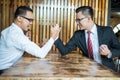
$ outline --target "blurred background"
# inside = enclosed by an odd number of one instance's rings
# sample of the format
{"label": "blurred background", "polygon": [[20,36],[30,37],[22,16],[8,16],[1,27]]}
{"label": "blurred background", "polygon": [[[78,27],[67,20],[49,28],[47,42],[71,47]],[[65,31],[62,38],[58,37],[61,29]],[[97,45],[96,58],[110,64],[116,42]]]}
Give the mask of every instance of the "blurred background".
{"label": "blurred background", "polygon": [[[94,19],[95,23],[100,24],[98,25],[110,26],[113,28],[118,24],[120,23],[120,0],[0,0],[0,32],[5,28],[9,26],[13,21],[14,12],[18,6],[23,5],[30,6],[33,10],[35,18],[35,21],[34,21],[32,26],[29,32],[29,35],[30,39],[36,43],[41,46],[49,39],[50,35],[50,27],[58,23],[62,29],[60,33],[60,37],[63,41],[63,43],[66,43],[70,38],[73,34],[78,28],[75,21],[75,9],[80,6],[83,6],[88,5],[93,7],[95,13],[93,14],[95,15]],[[51,51],[58,51],[55,46],[53,46]],[[74,51],[80,52],[80,50],[76,48]]]}

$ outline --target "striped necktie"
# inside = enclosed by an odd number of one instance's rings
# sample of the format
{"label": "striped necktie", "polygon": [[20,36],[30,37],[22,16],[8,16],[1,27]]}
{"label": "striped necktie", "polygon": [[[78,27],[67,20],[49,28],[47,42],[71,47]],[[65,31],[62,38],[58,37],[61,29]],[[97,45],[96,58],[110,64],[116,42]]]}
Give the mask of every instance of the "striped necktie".
{"label": "striped necktie", "polygon": [[92,42],[90,37],[90,33],[92,32],[88,31],[88,52],[91,59],[94,59],[93,55]]}

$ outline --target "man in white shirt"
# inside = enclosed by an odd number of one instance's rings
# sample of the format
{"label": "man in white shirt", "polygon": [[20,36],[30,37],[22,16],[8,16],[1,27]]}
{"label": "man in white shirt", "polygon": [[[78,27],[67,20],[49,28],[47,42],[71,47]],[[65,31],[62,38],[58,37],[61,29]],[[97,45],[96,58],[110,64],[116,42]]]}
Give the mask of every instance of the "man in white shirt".
{"label": "man in white shirt", "polygon": [[55,41],[56,37],[58,37],[60,30],[57,25],[55,27],[51,27],[51,37],[46,44],[42,47],[41,48],[33,42],[29,40],[29,38],[23,33],[29,30],[30,26],[31,26],[34,19],[33,12],[34,11],[30,8],[25,6],[21,6],[17,8],[15,13],[14,16],[14,22],[7,28],[1,32],[0,37],[0,74],[2,74],[4,70],[9,68],[21,58],[24,52],[25,51],[37,57],[43,58],[47,55]]}

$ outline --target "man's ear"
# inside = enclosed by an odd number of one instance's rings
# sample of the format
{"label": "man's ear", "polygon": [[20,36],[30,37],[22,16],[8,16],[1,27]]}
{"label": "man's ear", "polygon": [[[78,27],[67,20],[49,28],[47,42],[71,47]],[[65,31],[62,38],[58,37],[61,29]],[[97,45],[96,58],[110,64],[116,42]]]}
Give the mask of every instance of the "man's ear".
{"label": "man's ear", "polygon": [[22,21],[22,17],[20,16],[18,16],[17,19],[17,21],[21,22]]}

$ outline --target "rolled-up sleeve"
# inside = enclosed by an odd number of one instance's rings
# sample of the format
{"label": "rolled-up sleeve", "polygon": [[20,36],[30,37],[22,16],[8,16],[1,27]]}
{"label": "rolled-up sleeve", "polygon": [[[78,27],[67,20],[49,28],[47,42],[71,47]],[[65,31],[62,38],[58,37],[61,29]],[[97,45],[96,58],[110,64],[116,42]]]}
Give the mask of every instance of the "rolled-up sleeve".
{"label": "rolled-up sleeve", "polygon": [[54,44],[54,39],[52,38],[49,39],[43,47],[40,47],[35,43],[30,40],[25,36],[22,35],[21,37],[19,34],[19,37],[15,36],[17,37],[16,39],[14,35],[14,41],[13,41],[15,45],[15,47],[23,51],[25,51],[30,54],[36,56],[36,57],[45,58],[45,57],[51,49],[53,44]]}
{"label": "rolled-up sleeve", "polygon": [[33,42],[30,41],[28,44],[24,45],[24,47],[25,51],[37,57],[44,58],[48,53],[51,49],[54,42],[55,41],[51,38],[47,41],[49,42],[45,42],[47,43],[42,47],[41,48]]}

